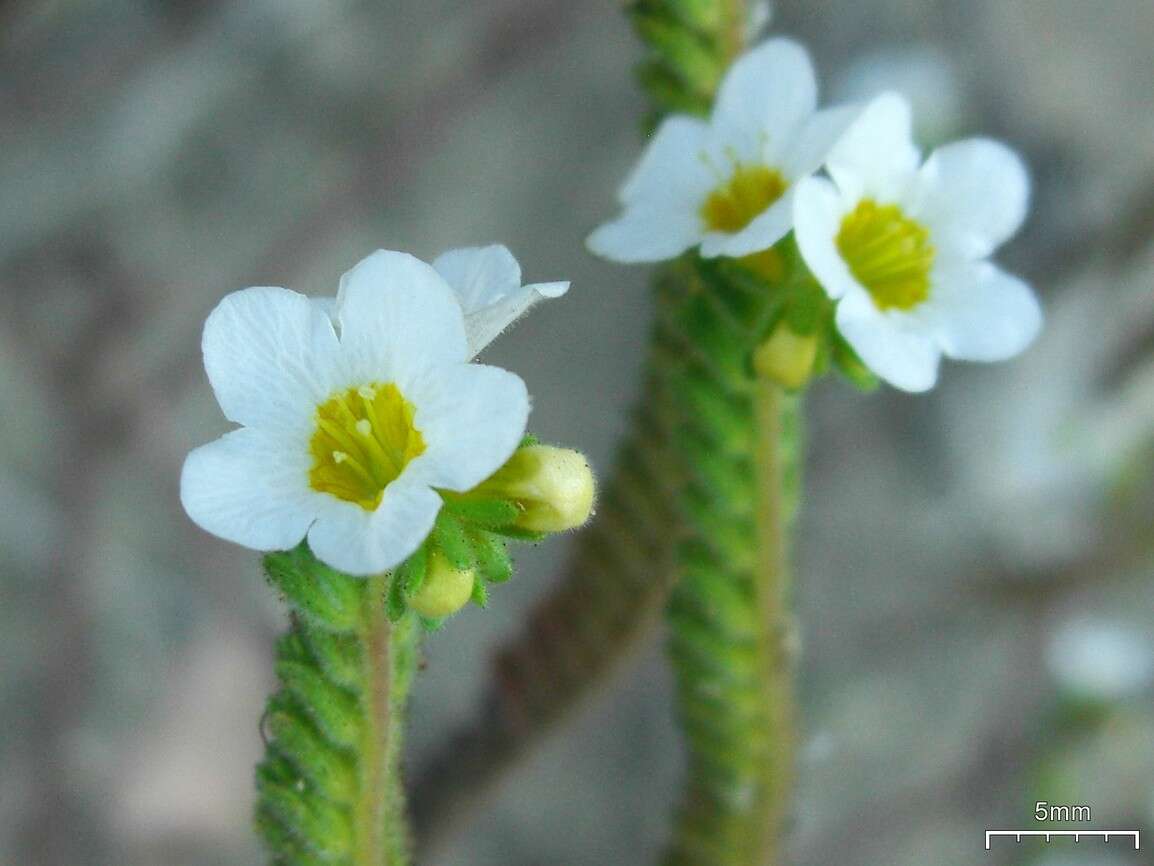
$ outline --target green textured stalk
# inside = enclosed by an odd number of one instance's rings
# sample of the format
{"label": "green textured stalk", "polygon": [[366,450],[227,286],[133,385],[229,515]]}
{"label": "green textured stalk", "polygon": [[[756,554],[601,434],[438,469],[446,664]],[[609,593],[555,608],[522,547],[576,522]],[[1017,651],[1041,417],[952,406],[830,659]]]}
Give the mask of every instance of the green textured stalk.
{"label": "green textured stalk", "polygon": [[782,838],[789,812],[794,773],[795,709],[792,668],[792,623],[789,607],[788,536],[797,496],[800,435],[798,398],[751,374],[743,385],[727,388],[730,399],[746,408],[751,420],[751,450],[704,462],[692,450],[684,457],[701,465],[699,487],[687,506],[691,537],[681,548],[683,572],[670,604],[670,648],[677,675],[680,714],[689,752],[688,783],[666,863],[702,866],[765,866],[782,862]]}
{"label": "green textured stalk", "polygon": [[378,575],[368,580],[360,639],[363,649],[366,687],[362,699],[364,723],[360,752],[361,795],[356,802],[356,866],[400,866],[407,862],[408,843],[399,763],[403,732],[403,719],[412,676],[415,652],[412,647],[413,616],[405,616],[393,625],[385,614],[385,601],[389,584],[388,575]]}
{"label": "green textured stalk", "polygon": [[[714,397],[708,387],[678,393],[684,384],[680,359],[670,358],[669,347],[683,342],[677,310],[685,304],[687,288],[697,281],[692,269],[680,262],[662,271],[657,282],[658,315],[641,398],[631,432],[600,495],[596,518],[582,533],[571,560],[556,588],[536,607],[527,626],[499,650],[479,713],[459,730],[418,774],[411,805],[419,845],[429,845],[469,811],[505,771],[608,678],[652,631],[675,578],[673,555],[681,524],[675,505],[684,481],[682,465],[673,459],[672,443],[680,436],[688,402],[690,413],[706,412]],[[706,115],[725,69],[744,48],[746,13],[744,0],[638,0],[627,5],[628,14],[647,51],[636,73],[653,106],[649,126],[671,111]]]}
{"label": "green textured stalk", "polygon": [[291,628],[278,644],[276,668],[282,687],[270,700],[265,714],[266,758],[257,769],[257,826],[276,866],[403,866],[409,862],[409,844],[399,766],[405,709],[418,654],[416,617],[408,612],[391,623],[385,611],[390,578],[383,574],[366,580],[343,575],[317,562],[304,545],[296,550],[266,556],[266,569],[272,582],[281,590],[292,609]]}

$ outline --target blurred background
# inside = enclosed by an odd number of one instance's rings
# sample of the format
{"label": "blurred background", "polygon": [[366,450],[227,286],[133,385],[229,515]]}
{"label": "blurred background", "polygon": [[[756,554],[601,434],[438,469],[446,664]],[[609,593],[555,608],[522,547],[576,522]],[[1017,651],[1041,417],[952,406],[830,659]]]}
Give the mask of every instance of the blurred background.
{"label": "blurred background", "polygon": [[[531,429],[543,439],[583,448],[604,474],[636,396],[650,313],[646,270],[599,263],[582,250],[583,235],[612,210],[614,188],[638,153],[642,102],[630,74],[639,52],[616,3],[605,0],[247,0],[9,0],[0,6],[0,864],[19,866],[203,866],[262,862],[250,825],[252,767],[262,750],[257,721],[272,684],[272,643],[285,621],[254,554],[199,532],[180,511],[176,484],[184,453],[226,430],[199,363],[199,333],[206,314],[227,291],[260,284],[331,295],[341,272],[380,245],[431,257],[449,246],[504,241],[520,259],[528,280],[572,279],[574,288],[499,341],[486,359],[522,374],[536,398]],[[1032,221],[1001,259],[1038,286],[1049,320],[1041,340],[1020,360],[996,367],[951,365],[929,396],[859,395],[836,381],[819,385],[810,404],[811,452],[798,562],[806,730],[795,852],[801,866],[1015,864],[1136,866],[1150,857],[1092,842],[981,849],[985,827],[1031,827],[1036,800],[1092,806],[1094,826],[1154,831],[1154,57],[1154,3],[1135,0],[780,0],[770,27],[811,45],[827,97],[846,100],[895,86],[914,99],[926,143],[981,131],[1009,140],[1029,158],[1037,185]],[[436,855],[446,865],[653,863],[681,779],[668,676],[656,634],[642,659],[509,777],[480,819]],[[414,764],[475,706],[490,650],[557,575],[567,544],[556,540],[520,555],[520,571],[486,612],[469,610],[428,641],[428,667],[415,696],[410,747]]]}

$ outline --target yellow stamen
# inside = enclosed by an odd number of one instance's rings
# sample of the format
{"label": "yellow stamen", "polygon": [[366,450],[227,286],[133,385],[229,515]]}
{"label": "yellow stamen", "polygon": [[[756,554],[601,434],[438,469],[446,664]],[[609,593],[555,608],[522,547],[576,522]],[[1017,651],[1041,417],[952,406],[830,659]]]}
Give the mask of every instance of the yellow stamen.
{"label": "yellow stamen", "polygon": [[927,228],[907,217],[897,205],[880,205],[874,200],[864,199],[843,219],[836,241],[837,248],[857,281],[868,290],[876,306],[882,311],[891,309],[910,310],[927,300],[930,288],[930,274],[935,254]]}
{"label": "yellow stamen", "polygon": [[397,478],[410,461],[425,451],[426,445],[422,435],[413,422],[415,410],[393,383],[383,384],[374,383],[335,394],[316,410],[316,429],[308,445],[314,462],[308,477],[313,489],[356,504],[368,511],[374,510],[380,503],[385,488]]}
{"label": "yellow stamen", "polygon": [[730,179],[712,191],[701,207],[700,215],[708,230],[732,233],[740,231],[779,199],[787,189],[788,184],[778,170],[761,165],[749,165],[737,164]]}

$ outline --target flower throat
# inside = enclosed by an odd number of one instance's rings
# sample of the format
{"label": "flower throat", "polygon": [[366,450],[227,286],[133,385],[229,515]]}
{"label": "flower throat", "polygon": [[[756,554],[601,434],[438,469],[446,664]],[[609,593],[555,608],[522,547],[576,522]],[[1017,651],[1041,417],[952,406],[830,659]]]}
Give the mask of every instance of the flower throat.
{"label": "flower throat", "polygon": [[711,192],[702,205],[700,215],[708,230],[734,233],[744,228],[784,194],[787,184],[780,172],[762,165],[744,165],[738,164],[729,180]]}
{"label": "flower throat", "polygon": [[844,218],[836,239],[837,247],[855,279],[868,290],[879,310],[897,309],[907,311],[925,301],[929,295],[931,269],[935,253],[926,227],[907,217],[897,205],[881,205],[870,199],[864,199]]}
{"label": "flower throat", "polygon": [[426,450],[426,442],[413,422],[415,410],[394,384],[373,383],[335,394],[316,409],[316,429],[308,445],[314,463],[309,473],[310,486],[315,490],[358,505],[367,511],[374,511],[380,503],[386,487],[399,477],[407,464]]}

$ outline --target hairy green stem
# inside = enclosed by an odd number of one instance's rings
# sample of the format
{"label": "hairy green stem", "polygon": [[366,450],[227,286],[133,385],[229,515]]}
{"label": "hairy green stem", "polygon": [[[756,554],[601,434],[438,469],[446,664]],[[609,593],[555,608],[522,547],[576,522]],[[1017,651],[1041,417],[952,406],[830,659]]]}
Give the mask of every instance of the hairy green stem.
{"label": "hairy green stem", "polygon": [[361,638],[366,671],[365,676],[366,689],[362,696],[364,723],[361,751],[361,795],[357,801],[355,822],[357,841],[355,866],[404,866],[408,861],[408,834],[405,820],[399,761],[403,731],[403,720],[412,673],[414,650],[412,646],[413,617],[409,615],[392,625],[384,611],[389,582],[387,573],[370,578],[366,589]]}
{"label": "hairy green stem", "polygon": [[797,468],[796,437],[788,428],[792,421],[796,425],[796,399],[771,382],[760,379],[755,387],[756,456],[755,463],[759,497],[757,515],[759,554],[759,571],[755,583],[761,614],[762,697],[765,703],[771,750],[761,765],[762,823],[765,835],[757,862],[767,864],[779,863],[778,848],[788,815],[793,786],[796,740],[796,712],[792,657],[793,629],[790,602],[790,576],[788,550],[788,535],[793,511],[791,490],[797,479],[787,477]]}
{"label": "hairy green stem", "polygon": [[267,755],[257,770],[256,823],[276,866],[406,866],[409,861],[409,840],[399,766],[407,701],[417,661],[419,629],[411,612],[391,622],[385,612],[390,576],[385,574],[366,579],[347,576],[322,565],[303,545],[295,550],[271,554],[264,560],[270,580],[284,595],[292,611],[291,628],[277,645],[276,670],[282,686],[269,701],[263,722]]}
{"label": "hairy green stem", "polygon": [[709,389],[712,411],[687,418],[688,434],[680,439],[678,452],[692,478],[683,498],[687,539],[678,547],[682,574],[669,603],[670,653],[677,677],[679,712],[688,751],[688,780],[666,863],[699,866],[768,866],[780,863],[780,839],[789,809],[795,739],[787,542],[796,499],[800,434],[798,399],[753,372],[750,356],[776,312],[789,272],[765,284],[759,296],[754,282],[745,287],[726,268],[701,264],[702,289],[683,314],[684,338],[703,354],[696,370],[686,370],[686,380]]}

